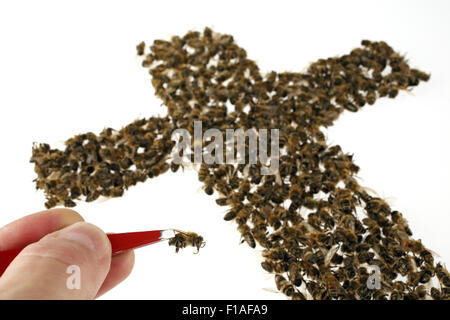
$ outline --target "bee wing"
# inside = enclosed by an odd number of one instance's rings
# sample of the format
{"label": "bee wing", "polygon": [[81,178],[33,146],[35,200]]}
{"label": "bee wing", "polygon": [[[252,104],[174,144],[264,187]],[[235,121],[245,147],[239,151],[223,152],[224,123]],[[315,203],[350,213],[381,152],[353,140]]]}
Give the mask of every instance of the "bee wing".
{"label": "bee wing", "polygon": [[427,248],[426,250],[430,252],[434,258],[441,258],[441,256],[437,253],[434,251]]}
{"label": "bee wing", "polygon": [[405,232],[401,230],[397,230],[399,231],[397,232],[400,238],[403,239],[409,239],[409,235]]}
{"label": "bee wing", "polygon": [[325,257],[324,264],[325,262],[325,266],[328,266],[331,260],[335,254],[338,250],[339,249],[339,245],[335,244],[337,245],[335,245],[329,249]]}
{"label": "bee wing", "polygon": [[[363,190],[369,194],[370,196],[374,196],[378,198],[382,198],[380,196],[374,189],[364,186],[360,183],[359,183],[362,190]],[[362,182],[365,180],[357,175],[357,179],[361,181]]]}
{"label": "bee wing", "polygon": [[93,202],[96,203],[103,203],[113,198],[109,197],[99,197],[98,199]]}
{"label": "bee wing", "polygon": [[55,145],[54,143],[54,148],[61,150],[64,150],[66,148],[66,144],[65,141],[59,140],[60,141],[56,141]]}
{"label": "bee wing", "polygon": [[314,233],[318,231],[313,227],[305,220],[303,221],[299,224],[305,226],[307,230],[311,233]]}
{"label": "bee wing", "polygon": [[272,288],[263,288],[263,290],[274,293],[279,293],[281,292],[277,290]]}
{"label": "bee wing", "polygon": [[389,206],[394,207],[396,203],[397,199],[396,197],[391,196],[389,197],[385,197],[383,198]]}
{"label": "bee wing", "polygon": [[267,281],[273,281],[273,273],[269,273],[265,271],[264,272],[264,280]]}
{"label": "bee wing", "polygon": [[249,177],[249,173],[250,165],[249,164],[245,165],[245,166],[243,170],[243,175],[245,179]]}
{"label": "bee wing", "polygon": [[417,272],[417,265],[415,261],[411,256],[409,259],[409,261],[410,265],[412,270],[414,271],[412,272]]}
{"label": "bee wing", "polygon": [[276,182],[278,185],[282,185],[282,181],[281,176],[279,170],[275,173]]}

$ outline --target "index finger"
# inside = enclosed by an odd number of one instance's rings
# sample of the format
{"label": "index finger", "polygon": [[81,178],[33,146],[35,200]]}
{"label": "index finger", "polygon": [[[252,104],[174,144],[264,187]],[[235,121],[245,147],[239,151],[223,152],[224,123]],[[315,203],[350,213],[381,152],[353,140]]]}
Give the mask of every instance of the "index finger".
{"label": "index finger", "polygon": [[34,242],[36,242],[46,235],[53,232],[64,228],[74,223],[84,221],[84,219],[76,212],[74,210],[62,208],[57,208],[59,209],[46,210],[26,216],[7,225],[1,228],[0,229],[0,251],[22,247],[24,247]]}

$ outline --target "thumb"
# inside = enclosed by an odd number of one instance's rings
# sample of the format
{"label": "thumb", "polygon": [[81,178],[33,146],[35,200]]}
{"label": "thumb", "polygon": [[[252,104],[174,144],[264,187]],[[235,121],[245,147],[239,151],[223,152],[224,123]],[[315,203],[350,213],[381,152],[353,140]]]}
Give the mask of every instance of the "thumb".
{"label": "thumb", "polygon": [[45,236],[41,240],[26,247],[13,261],[0,279],[0,298],[7,299],[94,299],[109,271],[111,262],[111,245],[105,233],[94,225],[84,222],[79,222]]}

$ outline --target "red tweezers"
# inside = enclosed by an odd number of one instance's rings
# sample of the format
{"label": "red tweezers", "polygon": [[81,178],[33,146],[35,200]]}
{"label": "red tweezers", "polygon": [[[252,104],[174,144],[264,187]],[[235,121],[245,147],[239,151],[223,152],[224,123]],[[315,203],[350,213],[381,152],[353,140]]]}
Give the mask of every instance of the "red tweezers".
{"label": "red tweezers", "polygon": [[[163,233],[171,230],[156,230],[154,231],[133,232],[125,233],[111,234],[107,234],[108,237],[111,243],[112,251],[112,255],[125,251],[158,242],[163,240],[167,240],[167,238],[163,238]],[[17,248],[4,251],[0,251],[0,277],[9,265],[14,259],[24,248]]]}

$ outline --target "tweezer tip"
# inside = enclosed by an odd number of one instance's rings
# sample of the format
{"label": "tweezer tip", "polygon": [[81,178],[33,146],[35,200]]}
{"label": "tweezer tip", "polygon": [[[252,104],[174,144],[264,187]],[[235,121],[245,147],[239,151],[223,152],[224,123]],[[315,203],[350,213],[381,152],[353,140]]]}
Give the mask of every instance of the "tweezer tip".
{"label": "tweezer tip", "polygon": [[175,235],[175,231],[172,229],[165,229],[160,231],[161,233],[160,239],[163,240],[167,240],[174,237]]}

